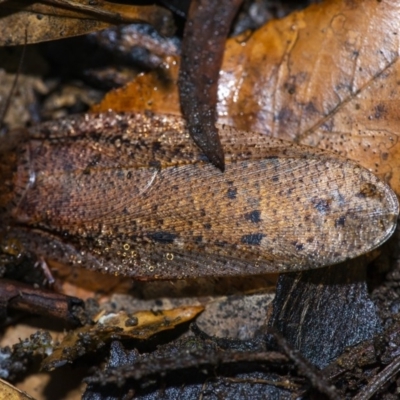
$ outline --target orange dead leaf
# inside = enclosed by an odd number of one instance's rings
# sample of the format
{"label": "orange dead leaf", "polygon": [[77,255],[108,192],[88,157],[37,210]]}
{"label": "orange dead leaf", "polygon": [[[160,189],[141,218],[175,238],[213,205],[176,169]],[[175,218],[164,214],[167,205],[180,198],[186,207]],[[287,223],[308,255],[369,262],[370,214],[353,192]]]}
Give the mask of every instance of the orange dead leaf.
{"label": "orange dead leaf", "polygon": [[135,80],[125,86],[111,91],[106,95],[101,103],[92,107],[91,111],[96,112],[104,112],[109,110],[113,110],[119,112],[131,112],[147,110],[157,113],[163,113],[175,115],[181,115],[179,101],[177,82],[179,67],[179,58],[170,56],[165,58],[162,69],[140,74]]}
{"label": "orange dead leaf", "polygon": [[[400,29],[400,4],[394,0],[377,2],[329,0],[292,14],[281,20],[273,20],[257,31],[228,40],[219,81],[219,121],[241,129],[263,132],[272,136],[326,149],[330,149],[356,161],[390,183],[393,189],[400,196],[400,147],[398,134],[400,85],[399,41]],[[167,63],[162,75],[153,72],[140,77],[127,88],[108,95],[96,111],[112,108],[116,111],[138,111],[144,108],[157,112],[179,114],[176,80],[176,59],[173,65]],[[127,98],[118,98],[127,93]]]}
{"label": "orange dead leaf", "polygon": [[14,386],[7,382],[1,379],[0,380],[0,398],[2,399],[15,400],[34,400],[34,398],[23,392]]}
{"label": "orange dead leaf", "polygon": [[125,86],[109,92],[104,98],[101,103],[92,107],[92,112],[102,112],[110,110],[130,112],[148,110],[157,113],[164,113],[176,115],[181,115],[180,111],[179,98],[177,86],[177,80],[179,68],[179,61],[178,57],[169,56],[165,58],[162,69],[140,74],[135,80]]}

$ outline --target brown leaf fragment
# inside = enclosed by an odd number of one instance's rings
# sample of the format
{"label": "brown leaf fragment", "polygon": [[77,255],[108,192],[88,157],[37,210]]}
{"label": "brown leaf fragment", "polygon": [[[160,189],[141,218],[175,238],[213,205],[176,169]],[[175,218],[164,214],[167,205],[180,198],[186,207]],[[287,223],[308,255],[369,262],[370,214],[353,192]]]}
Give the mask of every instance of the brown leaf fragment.
{"label": "brown leaf fragment", "polygon": [[203,151],[211,162],[222,171],[224,170],[224,154],[215,124],[217,119],[216,110],[219,71],[221,67],[224,47],[231,23],[243,0],[226,0],[216,2],[212,0],[193,0],[190,5],[187,22],[186,22],[182,46],[182,59],[178,82],[181,108],[190,134],[195,142]]}
{"label": "brown leaf fragment", "polygon": [[159,6],[135,6],[110,2],[101,0],[97,0],[95,5],[90,5],[86,0],[56,0],[37,2],[23,0],[18,2],[10,1],[0,3],[0,45],[7,46],[25,44],[25,32],[27,32],[27,44],[80,35],[103,29],[113,25],[123,23],[142,22],[151,24],[163,34],[171,34],[174,30],[170,12]]}
{"label": "brown leaf fragment", "polygon": [[41,288],[36,288],[20,282],[4,279],[0,279],[0,300],[2,305],[9,308],[58,319],[77,325],[79,323],[74,314],[76,307],[82,307],[83,303],[80,299],[61,294]]}
{"label": "brown leaf fragment", "polygon": [[132,314],[128,314],[122,311],[117,314],[100,315],[94,326],[87,326],[74,330],[67,334],[61,343],[50,356],[45,359],[42,364],[42,369],[49,371],[68,363],[72,363],[77,357],[96,350],[112,339],[146,339],[155,334],[162,331],[172,329],[177,325],[191,320],[204,309],[202,306],[190,306],[155,312],[151,311],[143,311]]}
{"label": "brown leaf fragment", "polygon": [[34,400],[34,398],[30,396],[26,393],[20,390],[14,386],[7,382],[2,379],[0,379],[0,397],[1,399],[14,400]]}

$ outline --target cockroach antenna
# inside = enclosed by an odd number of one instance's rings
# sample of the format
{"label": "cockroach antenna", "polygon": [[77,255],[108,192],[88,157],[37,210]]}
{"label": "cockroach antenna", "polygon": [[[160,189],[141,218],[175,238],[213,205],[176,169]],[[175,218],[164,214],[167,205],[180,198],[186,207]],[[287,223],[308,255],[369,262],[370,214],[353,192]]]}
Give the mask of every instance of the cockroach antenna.
{"label": "cockroach antenna", "polygon": [[11,103],[11,100],[15,92],[20,74],[22,69],[23,64],[26,51],[27,43],[27,28],[25,28],[25,38],[20,59],[18,65],[18,66],[11,89],[4,104],[0,109],[0,137],[4,135],[6,130],[5,119]]}

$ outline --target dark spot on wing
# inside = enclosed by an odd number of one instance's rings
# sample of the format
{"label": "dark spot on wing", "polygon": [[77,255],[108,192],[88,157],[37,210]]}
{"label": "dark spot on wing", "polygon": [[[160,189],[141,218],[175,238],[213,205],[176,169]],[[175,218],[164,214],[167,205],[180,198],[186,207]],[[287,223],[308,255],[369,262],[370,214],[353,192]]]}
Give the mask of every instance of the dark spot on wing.
{"label": "dark spot on wing", "polygon": [[300,251],[304,249],[304,245],[302,243],[296,242],[291,243],[294,245],[297,251]]}
{"label": "dark spot on wing", "polygon": [[375,108],[375,112],[374,117],[375,119],[379,119],[383,117],[384,117],[387,112],[387,110],[384,104],[380,103]]}
{"label": "dark spot on wing", "polygon": [[172,244],[177,237],[177,235],[169,232],[163,231],[159,231],[157,232],[151,233],[147,235],[149,238],[157,242],[165,244]]}
{"label": "dark spot on wing", "polygon": [[202,226],[207,230],[210,230],[212,226],[210,223],[207,223]]}
{"label": "dark spot on wing", "polygon": [[293,119],[295,117],[293,112],[290,108],[284,107],[282,107],[278,113],[274,116],[274,120],[276,121],[280,121],[284,123],[290,123]]}
{"label": "dark spot on wing", "polygon": [[356,196],[362,198],[364,198],[369,197],[369,198],[377,196],[379,193],[378,189],[377,188],[374,184],[368,183],[367,183],[363,185],[360,191]]}
{"label": "dark spot on wing", "polygon": [[261,233],[254,233],[256,234],[243,235],[241,238],[241,242],[245,244],[252,245],[260,245],[261,243],[261,241],[265,235]]}
{"label": "dark spot on wing", "polygon": [[101,159],[101,155],[100,154],[96,154],[98,155],[93,156],[88,164],[88,168],[97,166]]}
{"label": "dark spot on wing", "polygon": [[316,107],[313,102],[308,102],[305,106],[304,108],[307,113],[312,114],[319,114],[319,112],[317,108]]}
{"label": "dark spot on wing", "polygon": [[313,204],[315,209],[316,209],[321,213],[326,213],[330,211],[330,205],[331,201],[326,199],[313,198],[312,200],[311,200]]}
{"label": "dark spot on wing", "polygon": [[201,243],[203,240],[203,238],[200,234],[199,236],[195,236],[194,238],[194,242],[197,243]]}
{"label": "dark spot on wing", "polygon": [[343,227],[345,225],[346,217],[344,216],[342,216],[338,218],[335,221],[335,227]]}
{"label": "dark spot on wing", "polygon": [[345,203],[345,199],[341,193],[337,193],[335,200],[336,200],[339,206],[344,206],[346,202]]}
{"label": "dark spot on wing", "polygon": [[254,210],[254,211],[244,214],[244,218],[249,221],[253,223],[257,223],[261,221],[260,214],[261,216],[261,211],[259,210]]}
{"label": "dark spot on wing", "polygon": [[288,93],[291,95],[295,94],[296,90],[296,88],[295,84],[291,83],[286,83],[284,86]]}
{"label": "dark spot on wing", "polygon": [[227,191],[227,197],[230,199],[236,199],[237,193],[237,189],[235,188],[229,188]]}
{"label": "dark spot on wing", "polygon": [[158,152],[156,151],[160,150],[161,146],[161,143],[157,141],[155,142],[153,142],[152,145],[152,149],[154,152]]}

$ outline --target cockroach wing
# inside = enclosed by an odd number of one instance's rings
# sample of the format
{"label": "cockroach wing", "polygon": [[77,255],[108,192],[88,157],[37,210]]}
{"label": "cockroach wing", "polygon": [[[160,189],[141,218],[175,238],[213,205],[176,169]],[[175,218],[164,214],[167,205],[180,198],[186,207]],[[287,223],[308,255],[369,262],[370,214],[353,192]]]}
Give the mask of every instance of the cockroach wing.
{"label": "cockroach wing", "polygon": [[11,212],[15,223],[10,227],[8,235],[14,235],[28,249],[32,249],[43,257],[85,266],[95,269],[145,279],[257,274],[267,272],[297,271],[331,265],[368,252],[383,243],[394,231],[398,213],[397,198],[390,188],[368,171],[351,162],[322,151],[224,127],[218,128],[226,156],[225,173],[208,164],[188,137],[181,120],[175,117],[143,115],[119,115],[110,113],[89,117],[78,117],[65,120],[55,127],[43,125],[31,132],[32,138],[19,149],[18,168],[13,177],[15,195]]}

